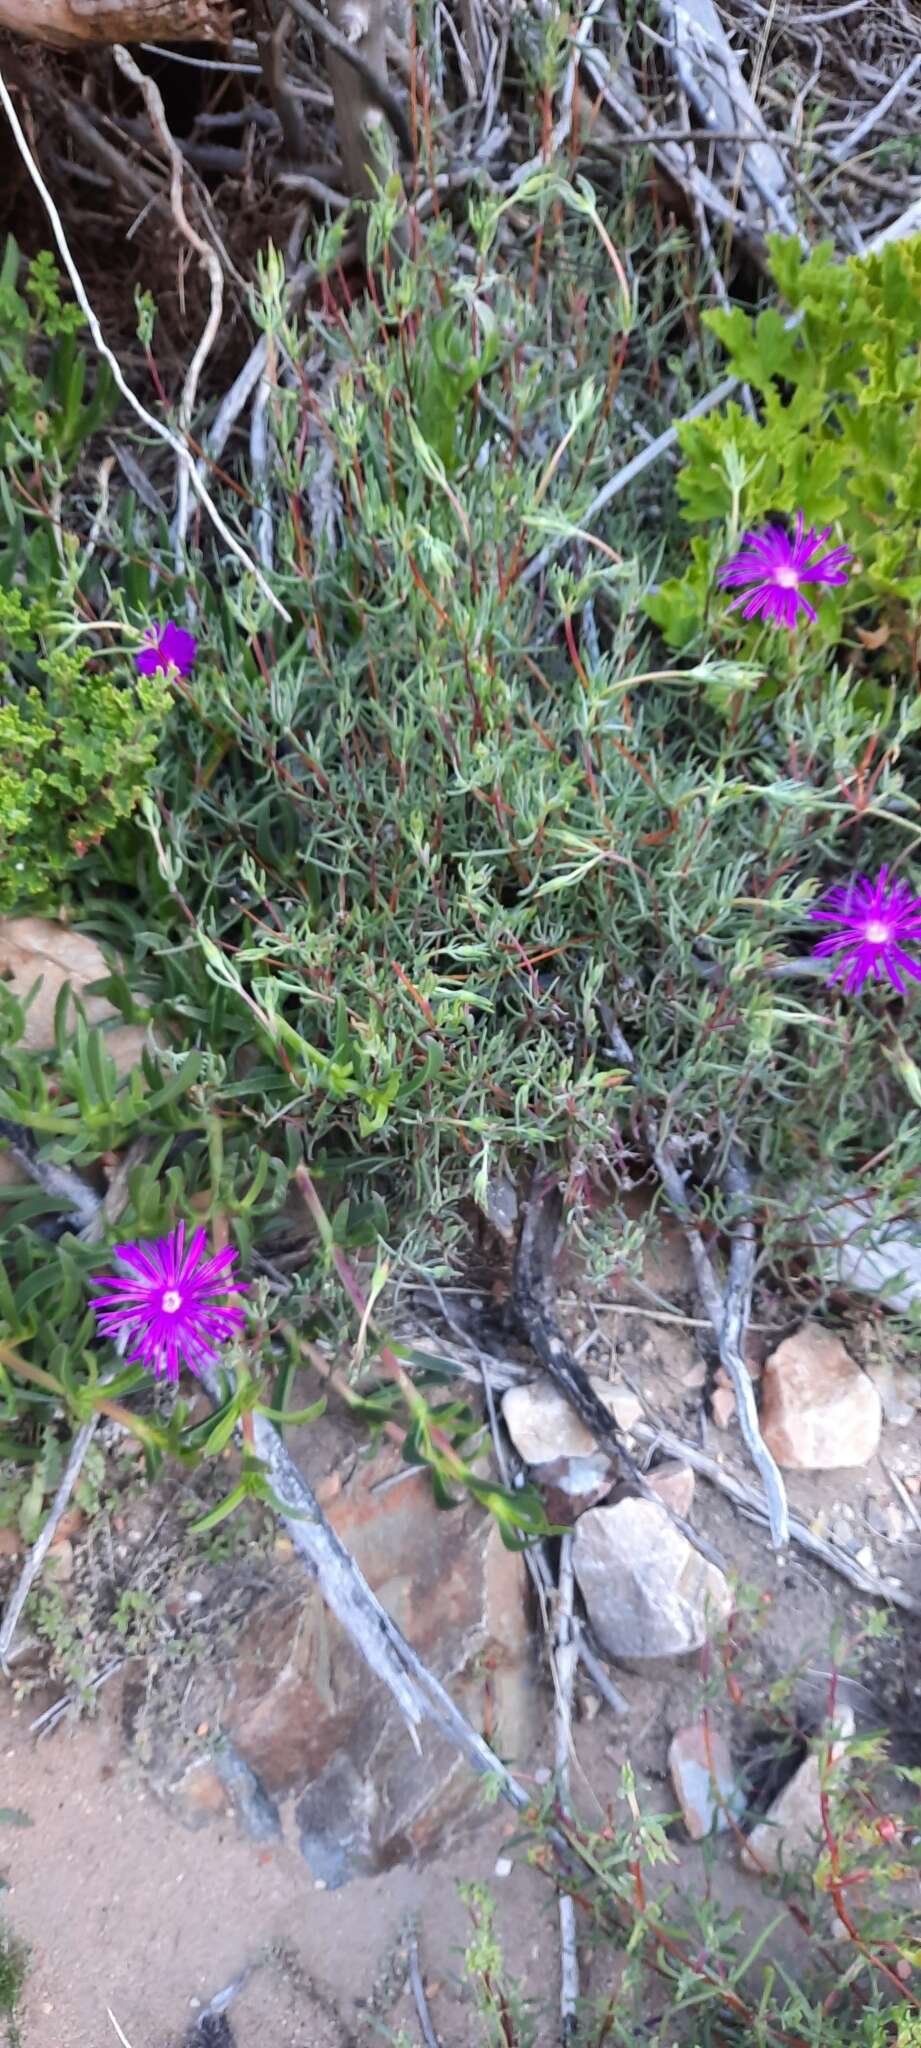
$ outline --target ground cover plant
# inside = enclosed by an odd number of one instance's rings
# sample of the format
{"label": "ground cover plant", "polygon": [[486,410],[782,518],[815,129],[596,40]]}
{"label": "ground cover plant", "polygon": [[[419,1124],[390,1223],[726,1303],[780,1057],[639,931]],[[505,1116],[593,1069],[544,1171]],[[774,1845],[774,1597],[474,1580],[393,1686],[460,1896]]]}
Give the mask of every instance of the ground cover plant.
{"label": "ground cover plant", "polygon": [[[917,432],[918,239],[858,261],[775,238],[771,306],[712,314],[692,360],[681,314],[689,248],[676,232],[654,248],[638,191],[613,213],[582,178],[538,167],[505,194],[472,189],[462,215],[418,221],[390,179],[367,219],[367,285],[343,259],[344,229],[317,232],[306,249],[313,290],[295,311],[276,250],[263,254],[249,310],[269,365],[263,458],[222,463],[208,487],[259,580],[195,516],[182,549],[148,493],[86,481],[111,396],[49,261],[24,270],[10,247],[1,283],[13,345],[0,367],[12,404],[1,477],[13,539],[0,564],[3,913],[58,913],[102,942],[112,970],[99,990],[148,1040],[131,1074],[118,1073],[101,1026],[59,1010],[53,1046],[25,1049],[26,1006],[0,982],[0,1131],[28,1160],[31,1180],[6,1188],[0,1280],[0,1454],[10,1461],[15,1512],[31,1531],[60,1479],[62,1420],[83,1430],[102,1412],[140,1437],[150,1460],[218,1458],[241,1426],[243,1475],[199,1529],[253,1496],[278,1505],[252,1444],[256,1418],[292,1419],[301,1342],[358,1342],[380,1363],[406,1280],[462,1272],[472,1215],[543,1167],[561,1182],[569,1231],[599,1275],[635,1263],[667,1200],[653,1158],[678,1162],[683,1193],[714,1238],[747,1212],[763,1275],[822,1299],[810,1221],[845,1192],[877,1230],[918,1211],[920,1074],[914,1045],[919,949],[917,607]],[[693,1952],[672,1936],[636,1869],[665,1851],[639,1815],[633,1833],[591,1843],[602,1934],[627,1930],[638,1964],[638,2012],[588,2015],[585,2041],[634,2039],[651,1960],[670,1988],[658,2038],[910,2046],[914,2024],[879,2003],[899,1990],[891,1923],[854,1944],[853,2000],[839,2019],[827,1988],[767,1982],[757,2011],[734,1989],[746,1967],[706,1913]],[[598,519],[591,510],[616,465],[622,418],[660,428],[655,369],[664,355],[681,409],[721,360],[757,395],[683,428],[676,503],[655,471]],[[445,1502],[475,1487],[513,1542],[547,1530],[468,1464],[470,1413],[398,1377],[370,1420],[400,1416]],[[484,1901],[473,1900],[485,2039],[529,2038],[501,1988]],[[231,1373],[205,1423],[150,1383],[218,1365]],[[143,304],[139,344],[157,374],[156,308]],[[92,1217],[61,1218],[81,1181],[96,1195]],[[627,1200],[644,1182],[652,1197],[641,1223]],[[157,457],[123,425],[133,462]],[[99,1212],[121,1159],[118,1207]],[[750,605],[762,569],[773,600]]]}

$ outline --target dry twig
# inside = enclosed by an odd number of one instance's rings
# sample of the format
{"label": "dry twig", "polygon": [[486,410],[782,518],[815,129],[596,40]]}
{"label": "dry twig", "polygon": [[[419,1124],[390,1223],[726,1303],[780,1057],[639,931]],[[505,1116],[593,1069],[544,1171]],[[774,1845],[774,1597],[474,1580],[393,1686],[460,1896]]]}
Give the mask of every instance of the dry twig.
{"label": "dry twig", "polygon": [[117,44],[113,54],[120,71],[141,91],[151,124],[168,157],[170,168],[170,206],[176,226],[197,255],[209,279],[210,299],[208,316],[184,378],[178,410],[178,420],[183,443],[177,474],[177,506],[174,535],[175,562],[181,570],[190,510],[190,493],[193,459],[188,440],[201,374],[220,327],[223,304],[223,274],[217,250],[189,221],[183,198],[183,156],[169,129],[160,90],[153,79],[144,74],[128,51]]}
{"label": "dry twig", "polygon": [[[185,460],[186,449],[176,435],[144,407],[127,382],[118,359],[106,340],[69,245],[58,209],[32,154],[3,75],[0,72],[0,102],[6,114],[16,146],[46,211],[59,252],[98,353],[108,364],[117,388],[147,429],[171,448],[178,458]],[[253,577],[272,608],[290,624],[290,616],[262,573],[227,525],[196,470],[189,471],[193,488],[215,529],[231,553]]]}
{"label": "dry twig", "polygon": [[[760,1495],[698,1447],[667,1430],[651,1424],[636,1423],[632,1431],[639,1440],[662,1450],[667,1456],[682,1460],[747,1513],[764,1522],[768,1521],[767,1509]],[[789,1538],[867,1595],[887,1601],[912,1614],[921,1614],[921,1602],[894,1580],[882,1576],[862,1565],[832,1542],[817,1535],[796,1517],[790,1516]]]}
{"label": "dry twig", "polygon": [[41,1569],[75,1487],[100,1420],[100,1414],[94,1413],[78,1430],[73,1440],[67,1461],[44,1525],[28,1556],[5,1609],[0,1635],[0,1669],[9,1677],[9,1659],[20,1616],[33,1584]]}
{"label": "dry twig", "polygon": [[433,2027],[420,1968],[418,1942],[415,1926],[410,1929],[408,1943],[409,1965],[409,1981],[423,2038],[424,2048],[438,2048],[438,2038]]}
{"label": "dry twig", "polygon": [[[550,1378],[600,1445],[612,1449],[632,1487],[642,1498],[654,1498],[659,1506],[665,1505],[654,1495],[624,1444],[613,1418],[570,1350],[557,1322],[553,1273],[555,1245],[562,1207],[558,1188],[551,1182],[537,1182],[523,1213],[515,1259],[513,1281],[513,1309],[522,1331]],[[670,1519],[692,1545],[713,1564],[724,1570],[724,1561],[710,1543],[684,1519],[667,1508]]]}
{"label": "dry twig", "polygon": [[[753,1389],[741,1349],[750,1313],[757,1244],[749,1217],[733,1237],[728,1278],[725,1293],[718,1281],[689,1198],[685,1176],[677,1164],[672,1146],[661,1141],[656,1122],[647,1106],[640,1111],[652,1157],[669,1204],[682,1225],[692,1258],[699,1295],[716,1337],[720,1361],[733,1387],[744,1442],[764,1484],[772,1541],[777,1552],[785,1549],[789,1539],[789,1516],[784,1483],[778,1467],[761,1435]],[[749,1206],[749,1183],[738,1146],[732,1145],[723,1182],[731,1196]],[[601,1012],[612,1051],[636,1075],[635,1057],[608,1006],[604,1005]]]}
{"label": "dry twig", "polygon": [[[555,1731],[554,1754],[557,1793],[560,1810],[566,1815],[569,1809],[572,1696],[578,1651],[573,1622],[574,1581],[573,1562],[573,1535],[569,1532],[561,1538],[554,1651]],[[562,2048],[571,2041],[576,2028],[579,1991],[579,1973],[574,1902],[569,1893],[561,1888],[558,1901],[561,1945],[561,1972],[560,2003]]]}

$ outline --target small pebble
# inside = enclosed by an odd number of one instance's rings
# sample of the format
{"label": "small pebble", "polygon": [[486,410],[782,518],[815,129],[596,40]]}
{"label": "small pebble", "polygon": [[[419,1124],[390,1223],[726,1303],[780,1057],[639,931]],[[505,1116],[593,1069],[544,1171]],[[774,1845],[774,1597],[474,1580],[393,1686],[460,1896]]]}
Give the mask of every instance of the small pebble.
{"label": "small pebble", "polygon": [[511,1875],[514,1866],[512,1859],[502,1856],[496,1859],[494,1870],[494,1874],[500,1878],[506,1878]]}

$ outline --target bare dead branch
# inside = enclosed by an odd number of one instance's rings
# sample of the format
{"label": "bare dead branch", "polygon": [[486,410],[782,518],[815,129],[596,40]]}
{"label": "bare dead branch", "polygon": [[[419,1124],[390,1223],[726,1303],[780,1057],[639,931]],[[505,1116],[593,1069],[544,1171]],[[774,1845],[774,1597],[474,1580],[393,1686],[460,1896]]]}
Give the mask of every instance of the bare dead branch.
{"label": "bare dead branch", "polygon": [[0,1669],[9,1676],[9,1658],[19,1620],[29,1594],[45,1560],[79,1477],[101,1416],[97,1413],[81,1426],[74,1437],[63,1473],[41,1532],[29,1552],[15,1586],[6,1606],[0,1631]]}
{"label": "bare dead branch", "polygon": [[[176,435],[144,407],[127,381],[118,358],[107,342],[69,245],[59,211],[34,159],[4,77],[0,72],[0,102],[5,112],[18,150],[46,211],[59,252],[98,353],[108,364],[117,388],[147,429],[172,448],[177,457],[185,459],[186,449]],[[189,471],[193,487],[212,524],[231,553],[253,577],[272,608],[290,624],[290,616],[260,570],[227,525],[194,467]]]}
{"label": "bare dead branch", "polygon": [[326,45],[343,164],[351,187],[358,197],[372,198],[375,188],[370,174],[373,163],[368,144],[370,117],[384,113],[406,158],[412,156],[412,142],[403,108],[387,82],[386,51],[386,9],[381,0],[331,0],[331,19],[307,0],[289,0],[294,12]]}

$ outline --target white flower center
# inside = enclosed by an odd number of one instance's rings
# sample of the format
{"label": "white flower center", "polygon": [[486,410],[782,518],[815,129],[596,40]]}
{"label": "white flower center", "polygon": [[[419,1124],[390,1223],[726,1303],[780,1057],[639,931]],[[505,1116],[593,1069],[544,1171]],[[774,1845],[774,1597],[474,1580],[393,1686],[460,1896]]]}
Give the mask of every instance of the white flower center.
{"label": "white flower center", "polygon": [[878,945],[886,944],[890,941],[891,935],[888,925],[880,920],[869,920],[864,929],[864,935],[867,942]]}
{"label": "white flower center", "polygon": [[182,1308],[182,1296],[177,1290],[168,1290],[163,1294],[161,1306],[163,1311],[168,1314],[174,1314]]}
{"label": "white flower center", "polygon": [[798,572],[793,566],[780,567],[775,571],[774,580],[779,587],[794,589],[798,586],[799,578]]}

